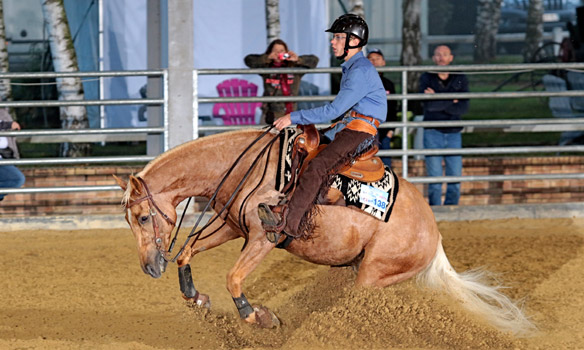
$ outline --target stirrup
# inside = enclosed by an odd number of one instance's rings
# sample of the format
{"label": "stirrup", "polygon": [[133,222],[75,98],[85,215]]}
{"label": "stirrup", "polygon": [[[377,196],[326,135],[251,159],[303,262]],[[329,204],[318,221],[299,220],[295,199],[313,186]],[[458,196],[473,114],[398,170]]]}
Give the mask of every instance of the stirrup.
{"label": "stirrup", "polygon": [[287,206],[284,206],[281,213],[274,213],[273,209],[268,204],[264,203],[260,203],[258,206],[258,215],[261,221],[268,240],[272,243],[277,243],[281,237],[282,233],[286,223],[286,215],[288,210]]}

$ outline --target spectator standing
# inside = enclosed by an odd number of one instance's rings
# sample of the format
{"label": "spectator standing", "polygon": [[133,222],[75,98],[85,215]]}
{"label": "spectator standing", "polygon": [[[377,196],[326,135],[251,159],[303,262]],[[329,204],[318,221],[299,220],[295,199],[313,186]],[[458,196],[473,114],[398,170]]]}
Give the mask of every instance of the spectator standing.
{"label": "spectator standing", "polygon": [[[245,64],[250,68],[314,68],[318,65],[319,58],[313,55],[303,55],[299,56],[293,51],[289,50],[287,45],[283,40],[277,39],[271,42],[263,54],[253,54],[247,55],[244,59]],[[302,74],[289,74],[271,73],[269,74],[261,74],[264,84],[264,96],[298,96]],[[262,112],[261,123],[272,124],[276,119],[297,110],[297,102],[271,102],[262,104]]]}
{"label": "spectator standing", "polygon": [[[420,78],[420,91],[426,94],[443,93],[469,92],[468,81],[464,74],[443,72],[426,72]],[[469,105],[468,99],[460,99],[446,100],[429,100],[424,102],[424,121],[438,121],[461,120],[461,116],[468,111]],[[458,149],[462,148],[461,133],[462,127],[425,127],[423,141],[425,149]],[[462,176],[462,155],[425,155],[425,161],[427,176]],[[434,51],[432,59],[435,64],[441,66],[449,65],[453,61],[453,56],[449,47],[445,45],[440,45]],[[445,197],[444,205],[458,205],[460,196],[460,182],[448,183]],[[429,205],[441,205],[442,183],[431,183],[428,187]]]}
{"label": "spectator standing", "polygon": [[277,120],[274,125],[279,131],[293,123],[303,125],[327,122],[343,114],[344,116],[340,122],[333,124],[325,134],[332,141],[309,164],[298,180],[298,184],[288,203],[273,208],[262,202],[257,210],[265,231],[279,233],[283,231],[294,238],[300,236],[306,229],[306,216],[313,208],[319,191],[330,175],[364,151],[368,150],[375,141],[379,124],[385,121],[387,110],[386,94],[376,69],[364,55],[361,49],[368,41],[368,26],[362,18],[353,14],[339,16],[327,31],[333,34],[331,44],[334,54],[339,60],[343,60],[340,91],[332,102],[316,108],[292,112]]}
{"label": "spectator standing", "polygon": [[[24,184],[25,178],[21,171],[20,171],[15,165],[0,165],[0,188],[19,188]],[[0,136],[0,159],[16,159],[20,158],[18,148],[13,137],[4,137]],[[13,121],[10,115],[6,109],[0,109],[0,130],[20,130],[20,126],[17,122]],[[0,193],[0,202],[4,199],[5,195]]]}
{"label": "spectator standing", "polygon": [[[396,128],[378,128],[378,137],[380,144],[380,149],[391,149],[391,142],[395,129]],[[374,48],[370,50],[369,49],[367,57],[375,67],[384,67],[386,64],[382,51],[378,48]],[[387,111],[386,122],[393,122],[397,121],[397,116],[398,104],[397,100],[387,100]],[[394,83],[390,80],[383,76],[383,73],[379,73],[382,82],[387,95],[395,94],[396,92]],[[383,163],[389,167],[391,167],[391,157],[381,157]]]}

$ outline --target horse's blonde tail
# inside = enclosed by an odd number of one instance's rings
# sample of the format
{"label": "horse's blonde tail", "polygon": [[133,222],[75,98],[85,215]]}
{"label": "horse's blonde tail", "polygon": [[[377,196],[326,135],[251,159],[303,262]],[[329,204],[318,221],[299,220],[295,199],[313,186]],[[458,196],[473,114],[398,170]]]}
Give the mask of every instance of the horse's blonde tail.
{"label": "horse's blonde tail", "polygon": [[502,286],[490,286],[485,283],[487,272],[479,270],[472,270],[459,274],[453,269],[446,256],[440,239],[436,254],[431,262],[417,277],[418,282],[431,288],[444,290],[459,300],[465,308],[486,318],[489,322],[502,331],[507,331],[519,336],[527,336],[535,330],[535,326],[530,322],[518,306],[506,296],[499,292]]}

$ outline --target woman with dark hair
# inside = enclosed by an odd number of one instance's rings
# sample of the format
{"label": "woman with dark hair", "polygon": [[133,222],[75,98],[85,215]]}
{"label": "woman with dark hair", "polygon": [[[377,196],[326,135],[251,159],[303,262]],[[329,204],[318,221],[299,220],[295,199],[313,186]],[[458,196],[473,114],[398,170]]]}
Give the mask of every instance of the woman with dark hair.
{"label": "woman with dark hair", "polygon": [[[244,59],[245,64],[251,68],[285,68],[289,67],[310,68],[314,68],[318,65],[319,58],[313,55],[305,55],[299,56],[294,52],[288,49],[287,43],[280,39],[274,39],[268,46],[264,54],[253,54],[247,55]],[[264,96],[297,96],[299,91],[301,78],[304,74],[286,74],[272,73],[270,74],[261,74],[264,84]],[[262,114],[261,123],[272,124],[274,120],[291,112],[297,109],[297,102],[271,102],[262,104]]]}

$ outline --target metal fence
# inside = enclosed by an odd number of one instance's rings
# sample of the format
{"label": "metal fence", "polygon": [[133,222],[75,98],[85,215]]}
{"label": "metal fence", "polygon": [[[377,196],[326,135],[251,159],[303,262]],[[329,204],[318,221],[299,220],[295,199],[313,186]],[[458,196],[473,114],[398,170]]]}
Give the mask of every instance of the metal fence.
{"label": "metal fence", "polygon": [[[465,126],[467,133],[470,129],[515,127],[517,131],[535,132],[537,125],[558,126],[555,130],[584,130],[584,118],[524,119],[422,122],[408,121],[408,101],[417,100],[448,99],[481,99],[537,97],[584,97],[584,90],[572,90],[556,92],[542,91],[498,92],[475,92],[460,94],[451,93],[435,94],[407,93],[408,73],[433,71],[464,72],[468,74],[504,74],[539,71],[554,71],[567,70],[584,71],[584,63],[547,63],[539,64],[462,65],[442,66],[388,67],[378,68],[380,72],[392,72],[401,74],[401,89],[403,93],[387,96],[388,100],[401,100],[402,120],[398,122],[381,124],[380,127],[388,127],[401,129],[401,135],[407,135],[413,129],[434,126]],[[584,152],[584,145],[570,146],[497,147],[461,149],[440,149],[432,150],[411,149],[407,142],[402,142],[402,150],[380,150],[378,156],[402,156],[402,176],[412,183],[425,183],[477,181],[497,181],[531,179],[584,179],[584,173],[504,175],[445,177],[410,177],[408,170],[408,158],[413,156],[458,154],[465,155],[483,155],[520,154],[562,152]],[[242,102],[313,102],[332,101],[335,96],[311,96],[265,97],[214,97],[198,98],[197,103]],[[341,73],[341,68],[292,69],[202,69],[197,71],[195,75],[246,74],[288,73],[321,74]],[[199,126],[198,131],[217,131],[227,129],[232,130],[239,127]]]}
{"label": "metal fence", "polygon": [[[54,107],[77,106],[109,106],[132,105],[162,106],[162,125],[154,127],[122,128],[78,129],[57,130],[59,129],[36,130],[0,131],[0,136],[5,136],[21,138],[26,137],[62,137],[75,140],[84,137],[95,135],[133,135],[137,134],[148,135],[162,135],[164,151],[168,149],[169,140],[167,107],[168,103],[168,76],[166,70],[150,70],[148,71],[120,71],[98,72],[44,73],[0,73],[0,79],[51,79],[71,77],[87,78],[132,77],[142,76],[147,77],[157,77],[162,79],[163,87],[162,96],[158,98],[124,99],[76,100],[40,101],[0,101],[0,108],[12,107],[16,108],[27,107]],[[145,163],[155,157],[145,155],[143,156],[123,156],[89,157],[67,158],[63,157],[49,158],[0,159],[0,165],[53,165],[141,163]],[[77,192],[117,190],[116,186],[77,186],[73,187],[46,187],[9,189],[0,187],[0,193],[8,194],[13,193]]]}
{"label": "metal fence", "polygon": [[[543,126],[557,130],[584,130],[584,118],[571,118],[483,120],[471,120],[440,122],[424,122],[407,120],[408,102],[415,100],[448,99],[480,99],[536,97],[584,97],[584,90],[572,90],[556,92],[542,91],[476,92],[461,94],[443,94],[435,95],[407,93],[407,85],[410,72],[442,71],[463,72],[470,74],[507,74],[521,72],[571,70],[584,71],[584,63],[551,63],[545,64],[454,65],[445,67],[431,66],[403,67],[382,67],[378,71],[397,73],[401,74],[401,89],[404,93],[387,96],[389,100],[400,100],[402,105],[402,120],[398,122],[384,123],[380,126],[396,128],[403,136],[418,128],[433,126],[463,126],[465,132],[475,132],[483,128],[510,128],[516,131],[537,132],[537,128]],[[162,77],[164,82],[163,96],[159,98],[112,100],[0,102],[0,107],[37,107],[82,105],[86,106],[99,105],[158,105],[163,107],[163,125],[155,127],[119,129],[51,130],[28,130],[0,132],[0,136],[81,135],[102,134],[115,134],[126,135],[138,133],[147,134],[162,134],[164,138],[164,150],[168,149],[169,139],[168,111],[168,104],[172,102],[172,97],[168,95],[168,79],[166,70],[151,71],[99,72],[73,73],[20,73],[0,74],[0,79],[29,78],[89,77],[137,76]],[[416,183],[553,179],[584,179],[584,173],[504,175],[468,176],[454,177],[412,177],[408,171],[408,159],[415,156],[456,154],[467,155],[488,155],[579,152],[584,152],[584,145],[569,146],[497,147],[434,150],[424,149],[412,149],[407,142],[402,142],[402,149],[382,150],[377,154],[381,156],[399,156],[402,160],[402,176],[411,182]],[[136,162],[141,163],[151,160],[152,156],[130,156],[128,157],[101,157],[1,160],[0,164],[29,165],[79,164],[106,164]],[[196,122],[199,117],[199,103],[257,102],[325,102],[333,100],[335,96],[243,97],[200,97],[194,94],[193,99],[194,113],[193,117]],[[198,75],[218,75],[284,73],[325,74],[341,73],[340,68],[292,69],[200,69],[193,72],[194,91],[198,91]],[[117,186],[90,186],[10,189],[0,189],[0,193],[70,192],[118,190]],[[220,132],[251,127],[249,126],[225,126],[221,125],[205,126],[195,123],[193,139],[206,132]]]}

